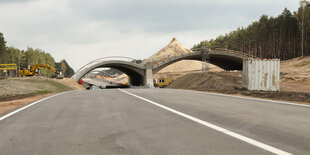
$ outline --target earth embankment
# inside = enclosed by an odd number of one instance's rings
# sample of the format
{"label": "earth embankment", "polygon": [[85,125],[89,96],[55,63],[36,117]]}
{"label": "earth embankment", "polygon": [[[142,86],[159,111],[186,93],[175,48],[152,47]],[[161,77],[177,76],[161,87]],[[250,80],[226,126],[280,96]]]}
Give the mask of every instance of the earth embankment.
{"label": "earth embankment", "polygon": [[27,77],[23,78],[8,78],[0,79],[0,114],[4,113],[34,101],[39,99],[45,97],[58,93],[71,90],[80,90],[84,89],[74,81],[68,78],[60,79],[55,79],[40,77]]}
{"label": "earth embankment", "polygon": [[270,99],[279,100],[299,102],[303,102],[309,104],[310,104],[310,92],[305,91],[301,91],[297,88],[293,89],[281,89],[281,87],[286,88],[293,83],[291,81],[287,83],[287,77],[282,76],[280,83],[280,92],[275,92],[253,91],[247,91],[242,88],[242,72],[238,71],[239,72],[229,72],[204,72],[187,74],[179,78],[170,84],[167,88],[181,89],[185,89],[201,91],[206,91],[222,93],[228,94],[243,95]]}

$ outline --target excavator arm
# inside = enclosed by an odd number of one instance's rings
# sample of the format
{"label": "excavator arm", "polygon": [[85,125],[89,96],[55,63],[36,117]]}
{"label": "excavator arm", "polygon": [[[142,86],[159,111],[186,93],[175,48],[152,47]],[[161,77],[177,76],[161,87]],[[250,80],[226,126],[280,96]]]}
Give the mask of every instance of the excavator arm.
{"label": "excavator arm", "polygon": [[31,71],[34,72],[39,68],[45,68],[49,69],[55,73],[57,72],[54,67],[50,67],[52,66],[45,64],[47,65],[41,64],[35,64],[35,65],[31,67]]}
{"label": "excavator arm", "polygon": [[55,68],[49,65],[45,64],[37,64],[33,65],[30,69],[31,70],[21,70],[19,71],[19,75],[23,75],[30,76],[37,75],[38,73],[38,68],[46,68],[52,71],[56,74],[56,78],[59,79],[65,78],[64,77],[61,73],[60,71],[56,71]]}

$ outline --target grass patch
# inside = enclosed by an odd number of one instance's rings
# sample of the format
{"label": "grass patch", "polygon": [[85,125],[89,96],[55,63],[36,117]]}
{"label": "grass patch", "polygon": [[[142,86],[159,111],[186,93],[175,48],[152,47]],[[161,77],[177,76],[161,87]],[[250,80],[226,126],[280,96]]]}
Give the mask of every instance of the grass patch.
{"label": "grass patch", "polygon": [[[17,79],[8,79],[10,80],[4,82],[0,79],[1,80],[3,85],[6,86],[6,85],[13,88],[8,90],[10,90],[15,91],[15,95],[14,93],[9,94],[11,93],[0,94],[0,101],[8,101],[12,100],[25,98],[39,95],[43,95],[51,93],[58,93],[66,91],[73,90],[73,89],[61,83],[60,83],[53,79],[43,78],[32,78],[26,79],[20,78],[22,79],[15,78]],[[12,85],[7,85],[7,84],[11,84]]]}
{"label": "grass patch", "polygon": [[[26,82],[35,83],[43,85],[49,85],[53,87],[53,89],[51,90],[43,90],[39,91],[38,92],[39,95],[41,91],[43,95],[45,91],[49,93],[61,92],[66,91],[72,90],[73,89],[69,87],[53,80],[51,79],[21,79],[24,80]],[[36,93],[35,91],[34,93]]]}
{"label": "grass patch", "polygon": [[45,81],[49,84],[54,86],[55,88],[56,86],[56,91],[54,92],[60,92],[72,90],[73,89],[69,87],[60,83],[50,80]]}
{"label": "grass patch", "polygon": [[38,91],[30,93],[28,94],[31,95],[42,95],[47,94],[52,92],[50,91],[44,90],[42,91]]}

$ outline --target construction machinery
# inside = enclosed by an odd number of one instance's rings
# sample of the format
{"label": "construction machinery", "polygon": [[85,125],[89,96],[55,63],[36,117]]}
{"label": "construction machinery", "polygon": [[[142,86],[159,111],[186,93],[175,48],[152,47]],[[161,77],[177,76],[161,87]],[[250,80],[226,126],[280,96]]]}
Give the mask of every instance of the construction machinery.
{"label": "construction machinery", "polygon": [[39,74],[39,68],[46,68],[50,70],[55,73],[57,79],[61,79],[65,77],[63,76],[61,71],[57,70],[53,67],[49,65],[45,64],[36,64],[30,67],[30,69],[27,69],[19,70],[18,75],[23,76],[34,76]]}
{"label": "construction machinery", "polygon": [[163,88],[169,85],[172,81],[172,79],[170,78],[157,78],[159,79],[154,79],[154,86],[156,87]]}

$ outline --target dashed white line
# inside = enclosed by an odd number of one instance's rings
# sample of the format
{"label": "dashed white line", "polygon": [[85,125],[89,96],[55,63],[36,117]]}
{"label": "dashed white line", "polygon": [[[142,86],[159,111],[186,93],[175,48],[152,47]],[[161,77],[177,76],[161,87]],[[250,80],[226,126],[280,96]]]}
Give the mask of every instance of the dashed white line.
{"label": "dashed white line", "polygon": [[260,148],[275,154],[284,155],[291,155],[291,153],[286,152],[277,148],[271,146],[258,141],[231,131],[226,129],[210,123],[197,118],[184,113],[178,111],[160,104],[142,97],[126,91],[121,89],[118,89],[121,91],[128,94],[145,101],[161,108],[171,112],[188,119],[218,131],[245,142],[253,145]]}

